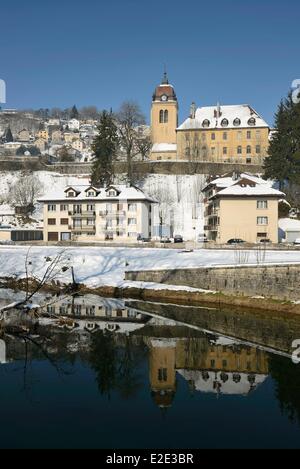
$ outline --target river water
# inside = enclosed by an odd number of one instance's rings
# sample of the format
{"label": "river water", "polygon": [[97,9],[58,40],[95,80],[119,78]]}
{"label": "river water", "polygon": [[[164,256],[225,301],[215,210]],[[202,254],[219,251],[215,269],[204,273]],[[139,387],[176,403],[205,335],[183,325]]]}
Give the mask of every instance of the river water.
{"label": "river water", "polygon": [[[300,366],[297,362],[296,340],[300,338],[300,317],[266,313],[194,307],[101,298],[94,295],[52,298],[41,295],[35,300],[44,307],[26,313],[13,310],[2,315],[0,338],[0,448],[271,448],[300,448]],[[5,290],[0,290],[0,306],[19,300],[23,294]]]}

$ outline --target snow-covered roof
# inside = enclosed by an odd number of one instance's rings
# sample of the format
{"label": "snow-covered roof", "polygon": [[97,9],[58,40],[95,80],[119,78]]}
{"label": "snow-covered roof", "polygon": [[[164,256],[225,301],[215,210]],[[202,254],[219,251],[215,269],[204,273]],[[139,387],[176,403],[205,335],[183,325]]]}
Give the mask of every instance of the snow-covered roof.
{"label": "snow-covered roof", "polygon": [[[87,197],[86,190],[92,186],[88,185],[73,185],[71,186],[67,186],[66,190],[55,191],[57,192],[50,193],[43,197],[39,199],[39,202],[62,201],[66,201],[91,200],[95,201],[130,200],[143,200],[152,202],[157,204],[157,201],[144,193],[141,189],[134,187],[128,187],[125,185],[113,185],[112,188],[115,188],[118,193],[119,194],[113,197],[107,195],[107,188],[101,188],[97,189],[97,195],[93,197]],[[66,191],[68,189],[76,191],[77,196],[73,197],[66,197]]]}
{"label": "snow-covered roof", "polygon": [[300,233],[300,220],[298,220],[287,218],[281,218],[283,219],[279,219],[278,224],[279,228],[286,232],[289,231],[297,232],[298,230]]}
{"label": "snow-covered roof", "polygon": [[[224,372],[227,376],[228,380],[224,382],[222,379],[222,372],[209,371],[205,372],[205,377],[202,371],[198,370],[178,370],[178,373],[188,381],[193,381],[195,384],[195,390],[207,393],[234,395],[247,395],[250,391],[255,389],[259,385],[264,382],[268,375],[260,374],[251,375],[255,378],[253,385],[252,386],[248,378],[248,374],[236,372],[236,373],[229,372],[231,373]],[[235,375],[239,375],[239,381],[235,380]]]}
{"label": "snow-covered roof", "polygon": [[154,144],[152,148],[152,152],[176,152],[177,150],[177,144],[161,143],[156,143],[158,144]]}
{"label": "snow-covered roof", "polygon": [[234,179],[233,176],[230,176],[226,175],[222,177],[219,177],[209,182],[205,188],[202,190],[205,191],[209,186],[214,186],[218,188],[226,188],[236,184],[237,180],[239,180],[245,178],[252,181],[257,184],[269,186],[273,183],[271,182],[263,179],[258,176],[253,175],[248,173],[242,173],[238,175],[238,179]]}
{"label": "snow-covered roof", "polygon": [[243,186],[239,182],[218,192],[214,197],[225,196],[268,196],[283,197],[284,195],[283,193],[277,190],[267,186],[264,184],[247,185]]}
{"label": "snow-covered roof", "polygon": [[[229,128],[248,128],[265,127],[269,128],[268,124],[261,117],[252,107],[247,104],[243,104],[241,105],[226,105],[218,107],[219,106],[213,106],[201,107],[196,110],[195,118],[193,119],[189,117],[179,126],[178,130],[197,129],[224,129],[224,131]],[[228,121],[228,125],[221,124],[225,119]],[[248,119],[255,119],[255,123],[251,123]],[[218,108],[222,114],[218,117]]]}

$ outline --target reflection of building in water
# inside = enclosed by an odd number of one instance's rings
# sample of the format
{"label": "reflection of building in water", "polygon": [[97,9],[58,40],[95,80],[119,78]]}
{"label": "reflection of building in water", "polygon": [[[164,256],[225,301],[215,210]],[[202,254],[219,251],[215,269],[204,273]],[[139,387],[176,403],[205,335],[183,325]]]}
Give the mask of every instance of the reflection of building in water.
{"label": "reflection of building in water", "polygon": [[196,338],[188,339],[172,339],[150,340],[150,377],[151,389],[155,396],[155,403],[164,406],[164,399],[168,396],[167,404],[171,405],[176,389],[176,371],[188,382],[191,389],[203,392],[209,392],[219,394],[237,394],[246,395],[266,379],[268,372],[268,357],[264,351],[246,346],[225,342],[224,345],[209,342],[208,338]]}
{"label": "reflection of building in water", "polygon": [[58,319],[57,324],[64,328],[75,329],[84,329],[92,332],[100,329],[112,332],[129,333],[137,329],[142,327],[149,317],[137,311],[125,306],[124,301],[116,299],[109,299],[101,298],[96,295],[87,295],[83,296],[77,296],[62,298],[44,308],[44,312],[52,316],[63,317],[73,319],[67,322]]}
{"label": "reflection of building in water", "polygon": [[171,339],[152,339],[150,345],[149,357],[150,377],[152,396],[156,404],[160,407],[171,407],[176,390],[176,371],[175,369],[176,341]]}

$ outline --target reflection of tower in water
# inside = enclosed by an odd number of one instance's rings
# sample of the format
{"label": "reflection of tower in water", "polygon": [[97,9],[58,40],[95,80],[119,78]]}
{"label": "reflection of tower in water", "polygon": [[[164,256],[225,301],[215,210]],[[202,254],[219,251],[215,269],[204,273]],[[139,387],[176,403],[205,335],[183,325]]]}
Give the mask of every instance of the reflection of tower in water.
{"label": "reflection of tower in water", "polygon": [[176,370],[175,365],[176,345],[176,341],[171,339],[153,339],[150,343],[149,363],[150,371],[150,376],[151,394],[154,401],[161,409],[166,409],[172,405],[176,390]]}

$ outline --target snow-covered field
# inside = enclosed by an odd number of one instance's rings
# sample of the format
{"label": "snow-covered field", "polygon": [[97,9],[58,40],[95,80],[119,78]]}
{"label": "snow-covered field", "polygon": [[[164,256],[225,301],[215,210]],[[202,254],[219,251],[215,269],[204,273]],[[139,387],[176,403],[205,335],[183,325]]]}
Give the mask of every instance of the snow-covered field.
{"label": "snow-covered field", "polygon": [[[31,247],[29,255],[29,275],[41,278],[50,262],[58,253],[62,253],[62,259],[59,265],[59,272],[56,278],[64,283],[71,283],[71,266],[73,266],[76,280],[92,288],[105,285],[110,286],[129,286],[129,282],[124,282],[125,270],[166,269],[208,266],[237,265],[241,260],[236,251],[228,250],[210,250],[200,249],[193,252],[183,252],[179,250],[169,249],[125,248],[81,247],[72,247],[63,249],[58,247],[37,247]],[[25,278],[25,259],[29,248],[22,246],[0,246],[0,277],[8,277]],[[270,264],[291,263],[300,263],[300,251],[266,251],[264,263]],[[257,251],[243,251],[243,264],[257,264]],[[61,267],[70,267],[63,273]]]}

